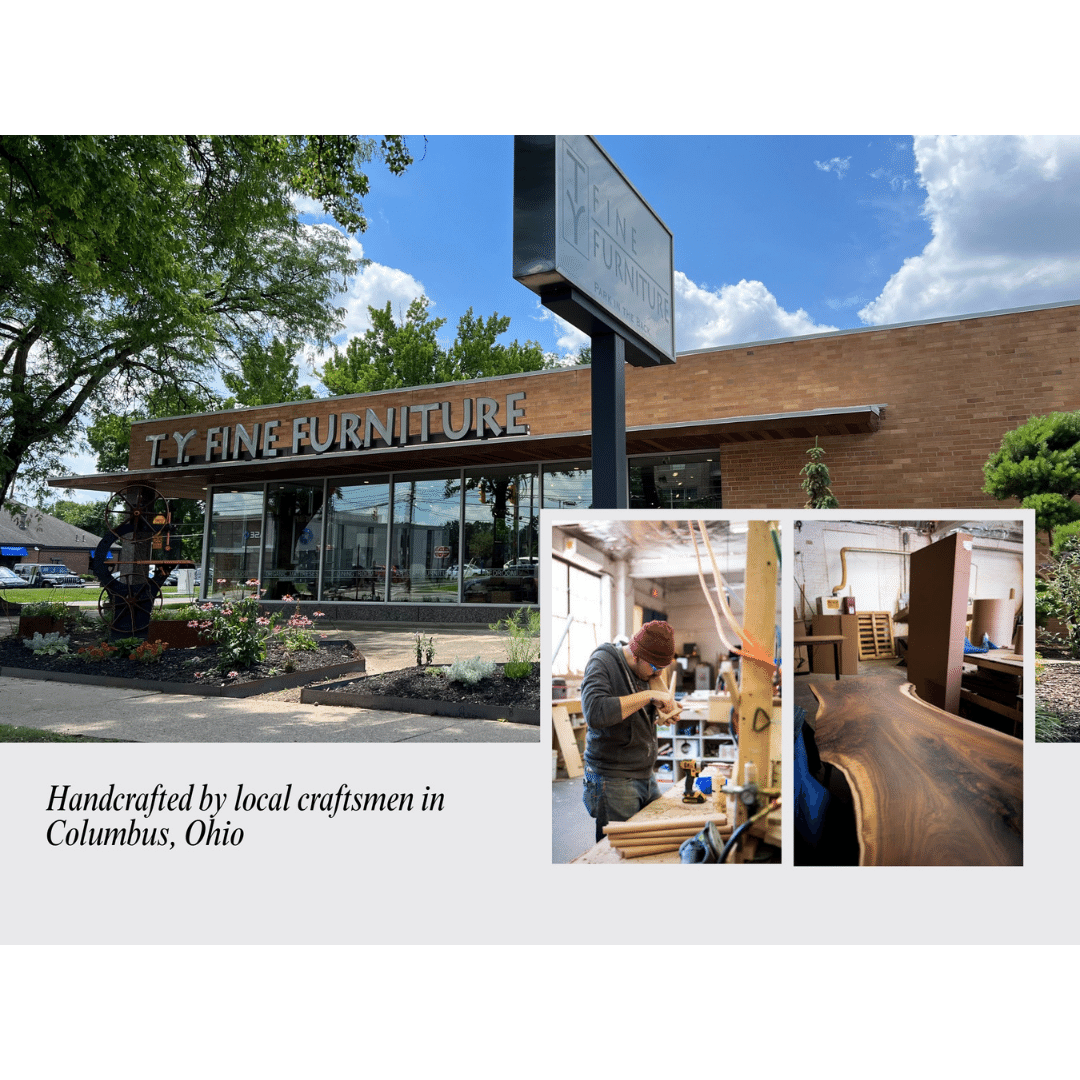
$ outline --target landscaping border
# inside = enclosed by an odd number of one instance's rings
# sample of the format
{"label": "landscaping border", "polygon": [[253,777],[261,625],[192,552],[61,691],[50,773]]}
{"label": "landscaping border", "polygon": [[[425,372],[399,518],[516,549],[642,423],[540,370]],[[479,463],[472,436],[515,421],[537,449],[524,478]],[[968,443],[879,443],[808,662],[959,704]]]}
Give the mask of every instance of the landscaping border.
{"label": "landscaping border", "polygon": [[415,699],[339,690],[334,688],[349,685],[354,680],[346,680],[323,687],[306,688],[301,691],[300,703],[397,711],[426,715],[501,720],[540,726],[540,710],[519,706],[494,706],[478,704],[449,702],[427,699]]}
{"label": "landscaping border", "polygon": [[46,671],[8,667],[0,667],[0,676],[122,688],[127,688],[193,696],[244,698],[296,687],[340,675],[366,671],[366,659],[358,653],[358,659],[317,669],[289,673],[243,683],[219,685],[203,685],[192,683],[178,683],[149,679],[86,675],[79,673]]}

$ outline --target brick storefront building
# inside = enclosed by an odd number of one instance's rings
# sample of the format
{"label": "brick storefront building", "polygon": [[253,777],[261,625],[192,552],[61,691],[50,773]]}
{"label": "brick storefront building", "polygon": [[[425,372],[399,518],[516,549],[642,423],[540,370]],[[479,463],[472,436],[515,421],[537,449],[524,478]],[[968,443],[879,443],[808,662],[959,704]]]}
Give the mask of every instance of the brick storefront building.
{"label": "brick storefront building", "polygon": [[[60,485],[112,490],[131,482],[149,483],[166,497],[212,498],[206,547],[210,580],[257,574],[269,590],[291,588],[324,601],[379,601],[381,617],[414,617],[416,604],[511,605],[535,602],[538,510],[591,506],[590,373],[586,367],[163,420],[133,425],[128,474],[56,480]],[[626,419],[631,508],[797,508],[805,502],[800,473],[816,436],[825,450],[835,493],[843,509],[985,507],[982,467],[1005,433],[1035,415],[1080,408],[1080,302],[680,353],[674,366],[626,369]]]}

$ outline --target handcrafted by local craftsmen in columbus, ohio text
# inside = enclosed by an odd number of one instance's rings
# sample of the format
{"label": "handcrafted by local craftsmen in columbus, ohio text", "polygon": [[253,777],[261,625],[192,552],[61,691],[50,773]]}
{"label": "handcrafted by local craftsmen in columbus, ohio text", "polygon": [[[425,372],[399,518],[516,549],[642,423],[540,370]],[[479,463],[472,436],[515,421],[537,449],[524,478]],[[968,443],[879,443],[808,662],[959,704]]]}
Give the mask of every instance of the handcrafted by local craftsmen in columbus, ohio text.
{"label": "handcrafted by local craftsmen in columbus, ohio text", "polygon": [[[430,785],[417,797],[413,793],[355,792],[345,783],[335,791],[294,793],[292,782],[276,793],[248,791],[239,783],[232,801],[227,794],[211,791],[205,782],[197,794],[194,782],[185,790],[170,793],[160,782],[151,791],[123,792],[113,782],[102,792],[73,792],[70,784],[52,784],[46,808],[48,814],[134,813],[146,821],[156,813],[189,813],[197,809],[203,816],[188,822],[182,836],[186,846],[238,846],[244,840],[244,830],[227,819],[222,825],[217,818],[225,809],[233,813],[284,812],[292,811],[322,813],[332,820],[340,813],[359,811],[376,812],[443,811],[445,795],[431,792]],[[176,841],[170,838],[170,826],[142,824],[134,816],[123,826],[64,816],[51,819],[46,830],[46,841],[52,847],[112,846],[175,848]]]}

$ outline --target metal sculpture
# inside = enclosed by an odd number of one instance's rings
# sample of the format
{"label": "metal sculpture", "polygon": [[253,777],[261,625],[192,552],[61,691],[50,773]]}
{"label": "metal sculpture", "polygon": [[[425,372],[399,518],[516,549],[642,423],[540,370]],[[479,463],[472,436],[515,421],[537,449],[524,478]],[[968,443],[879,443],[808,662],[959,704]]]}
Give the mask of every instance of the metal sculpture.
{"label": "metal sculpture", "polygon": [[[146,637],[155,605],[160,606],[162,589],[166,579],[180,560],[180,543],[171,520],[170,502],[152,488],[134,484],[110,496],[105,511],[106,531],[91,557],[91,569],[104,588],[99,598],[99,613],[108,624],[110,640],[128,637]],[[119,558],[109,559],[110,552],[117,542],[120,546]]]}

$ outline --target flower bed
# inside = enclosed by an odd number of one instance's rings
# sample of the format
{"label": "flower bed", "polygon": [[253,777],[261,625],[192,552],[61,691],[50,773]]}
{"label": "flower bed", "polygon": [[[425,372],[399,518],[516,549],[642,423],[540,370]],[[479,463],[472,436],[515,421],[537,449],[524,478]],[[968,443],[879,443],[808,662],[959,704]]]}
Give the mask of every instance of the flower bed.
{"label": "flower bed", "polygon": [[265,659],[246,669],[218,670],[218,650],[213,644],[191,649],[166,648],[158,659],[141,662],[120,655],[100,645],[100,635],[73,631],[65,654],[36,655],[15,638],[0,640],[0,675],[4,676],[133,688],[203,696],[245,697],[275,691],[365,670],[366,661],[349,642],[321,642],[315,650],[289,653],[280,643],[270,642]]}

